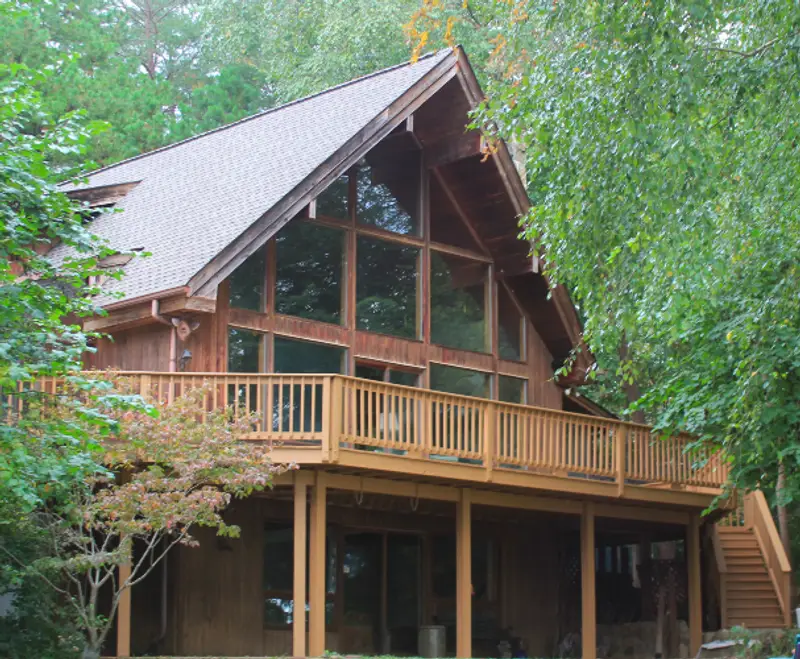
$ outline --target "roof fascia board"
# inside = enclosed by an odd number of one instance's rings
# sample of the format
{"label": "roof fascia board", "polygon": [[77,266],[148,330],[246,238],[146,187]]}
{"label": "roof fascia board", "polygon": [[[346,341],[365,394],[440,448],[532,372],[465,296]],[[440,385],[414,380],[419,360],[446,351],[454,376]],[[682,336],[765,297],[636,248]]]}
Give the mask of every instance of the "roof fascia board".
{"label": "roof fascia board", "polygon": [[188,283],[192,295],[213,296],[217,286],[251,255],[333,182],[343,172],[351,167],[450,80],[457,75],[457,58],[455,54],[450,54],[422,77],[334,153],[279,202],[257,220],[192,277]]}

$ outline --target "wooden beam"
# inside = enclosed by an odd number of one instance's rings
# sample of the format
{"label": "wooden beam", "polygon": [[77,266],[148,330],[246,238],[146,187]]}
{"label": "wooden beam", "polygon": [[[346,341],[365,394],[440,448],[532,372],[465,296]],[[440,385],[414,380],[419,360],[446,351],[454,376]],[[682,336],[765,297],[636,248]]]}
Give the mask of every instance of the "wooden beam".
{"label": "wooden beam", "polygon": [[471,490],[462,488],[460,499],[456,506],[456,644],[456,658],[461,659],[469,659],[472,655],[472,608],[471,557]]}
{"label": "wooden beam", "polygon": [[[120,595],[117,611],[117,624],[116,657],[131,657],[131,588],[126,588]],[[118,580],[120,586],[131,577],[131,564],[119,565]]]}
{"label": "wooden beam", "polygon": [[656,511],[651,507],[608,504],[604,503],[597,503],[595,506],[595,517],[601,517],[648,522],[658,521],[665,524],[686,525],[688,520],[685,512],[674,510],[665,510],[660,508]]}
{"label": "wooden beam", "polygon": [[384,495],[408,497],[414,499],[434,500],[456,502],[460,499],[459,490],[453,487],[432,485],[403,481],[337,474],[327,474],[327,482],[329,489],[333,489]]}
{"label": "wooden beam", "polygon": [[582,505],[580,501],[524,495],[485,491],[481,491],[477,498],[481,505],[510,508],[515,509],[567,514],[580,515],[582,511]]}
{"label": "wooden beam", "polygon": [[321,657],[325,650],[325,624],[326,602],[325,570],[326,562],[326,502],[327,486],[326,479],[327,475],[323,472],[317,472],[311,499],[311,507],[309,555],[309,628],[308,657]]}
{"label": "wooden beam", "polygon": [[581,551],[582,646],[582,659],[596,659],[597,646],[596,629],[595,552],[595,527],[594,506],[593,502],[584,502],[581,520],[581,531],[580,535]]}
{"label": "wooden beam", "polygon": [[293,656],[302,657],[306,656],[306,613],[307,561],[307,503],[308,477],[312,474],[305,472],[295,473],[294,492],[294,517],[293,592]]}
{"label": "wooden beam", "polygon": [[477,131],[471,131],[448,137],[426,145],[424,149],[426,167],[434,168],[446,165],[467,158],[481,155],[481,134]]}
{"label": "wooden beam", "polygon": [[702,641],[702,606],[700,536],[700,518],[699,514],[692,514],[687,527],[687,545],[686,549],[688,581],[689,629],[690,641],[689,656],[695,656],[699,654]]}

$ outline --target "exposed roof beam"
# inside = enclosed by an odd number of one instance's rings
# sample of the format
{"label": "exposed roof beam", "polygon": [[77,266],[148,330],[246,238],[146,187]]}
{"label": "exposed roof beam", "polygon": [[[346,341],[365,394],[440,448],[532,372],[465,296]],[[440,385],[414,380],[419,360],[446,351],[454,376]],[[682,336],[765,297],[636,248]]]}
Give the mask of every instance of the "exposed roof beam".
{"label": "exposed roof beam", "polygon": [[426,145],[424,151],[427,168],[437,168],[463,159],[480,155],[482,146],[482,139],[480,133],[476,131],[471,131],[447,138]]}

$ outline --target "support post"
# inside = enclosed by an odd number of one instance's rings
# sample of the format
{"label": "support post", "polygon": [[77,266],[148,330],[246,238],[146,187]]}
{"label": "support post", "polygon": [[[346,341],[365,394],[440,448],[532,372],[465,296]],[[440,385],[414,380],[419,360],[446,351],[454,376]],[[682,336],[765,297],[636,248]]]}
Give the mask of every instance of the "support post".
{"label": "support post", "polygon": [[582,613],[582,659],[596,659],[596,650],[597,646],[596,633],[595,551],[595,527],[594,504],[586,501],[583,505],[581,520],[581,531],[580,535],[581,553]]}
{"label": "support post", "polygon": [[[131,588],[126,588],[120,595],[116,616],[117,616],[117,624],[116,657],[130,657],[131,623]],[[131,566],[129,562],[118,567],[118,582],[120,586],[131,577]]]}
{"label": "support post", "polygon": [[311,500],[309,574],[309,602],[310,606],[308,656],[315,657],[321,657],[325,650],[325,612],[326,516],[326,474],[322,472],[317,472]]}
{"label": "support post", "polygon": [[700,529],[700,515],[691,514],[687,530],[687,553],[689,621],[690,649],[690,656],[695,656],[699,653],[702,642],[702,603],[701,578]]}
{"label": "support post", "polygon": [[461,489],[461,500],[456,504],[456,601],[456,658],[461,659],[469,659],[472,654],[472,605],[471,560],[471,491],[467,489]]}
{"label": "support post", "polygon": [[294,485],[294,535],[293,542],[294,546],[293,565],[293,601],[294,605],[292,630],[293,634],[293,656],[298,657],[306,657],[306,597],[307,575],[307,481],[305,473],[296,473]]}

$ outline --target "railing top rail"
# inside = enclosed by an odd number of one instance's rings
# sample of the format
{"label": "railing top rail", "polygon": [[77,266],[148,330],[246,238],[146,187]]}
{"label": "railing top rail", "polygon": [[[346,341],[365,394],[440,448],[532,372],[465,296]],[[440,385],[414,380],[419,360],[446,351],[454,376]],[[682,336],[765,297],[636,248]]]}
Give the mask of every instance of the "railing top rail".
{"label": "railing top rail", "polygon": [[785,573],[791,572],[791,565],[779,535],[775,526],[774,521],[765,496],[761,490],[755,490],[746,496],[751,497],[760,517],[765,521],[764,526],[769,536],[769,540],[775,552],[781,571]]}

